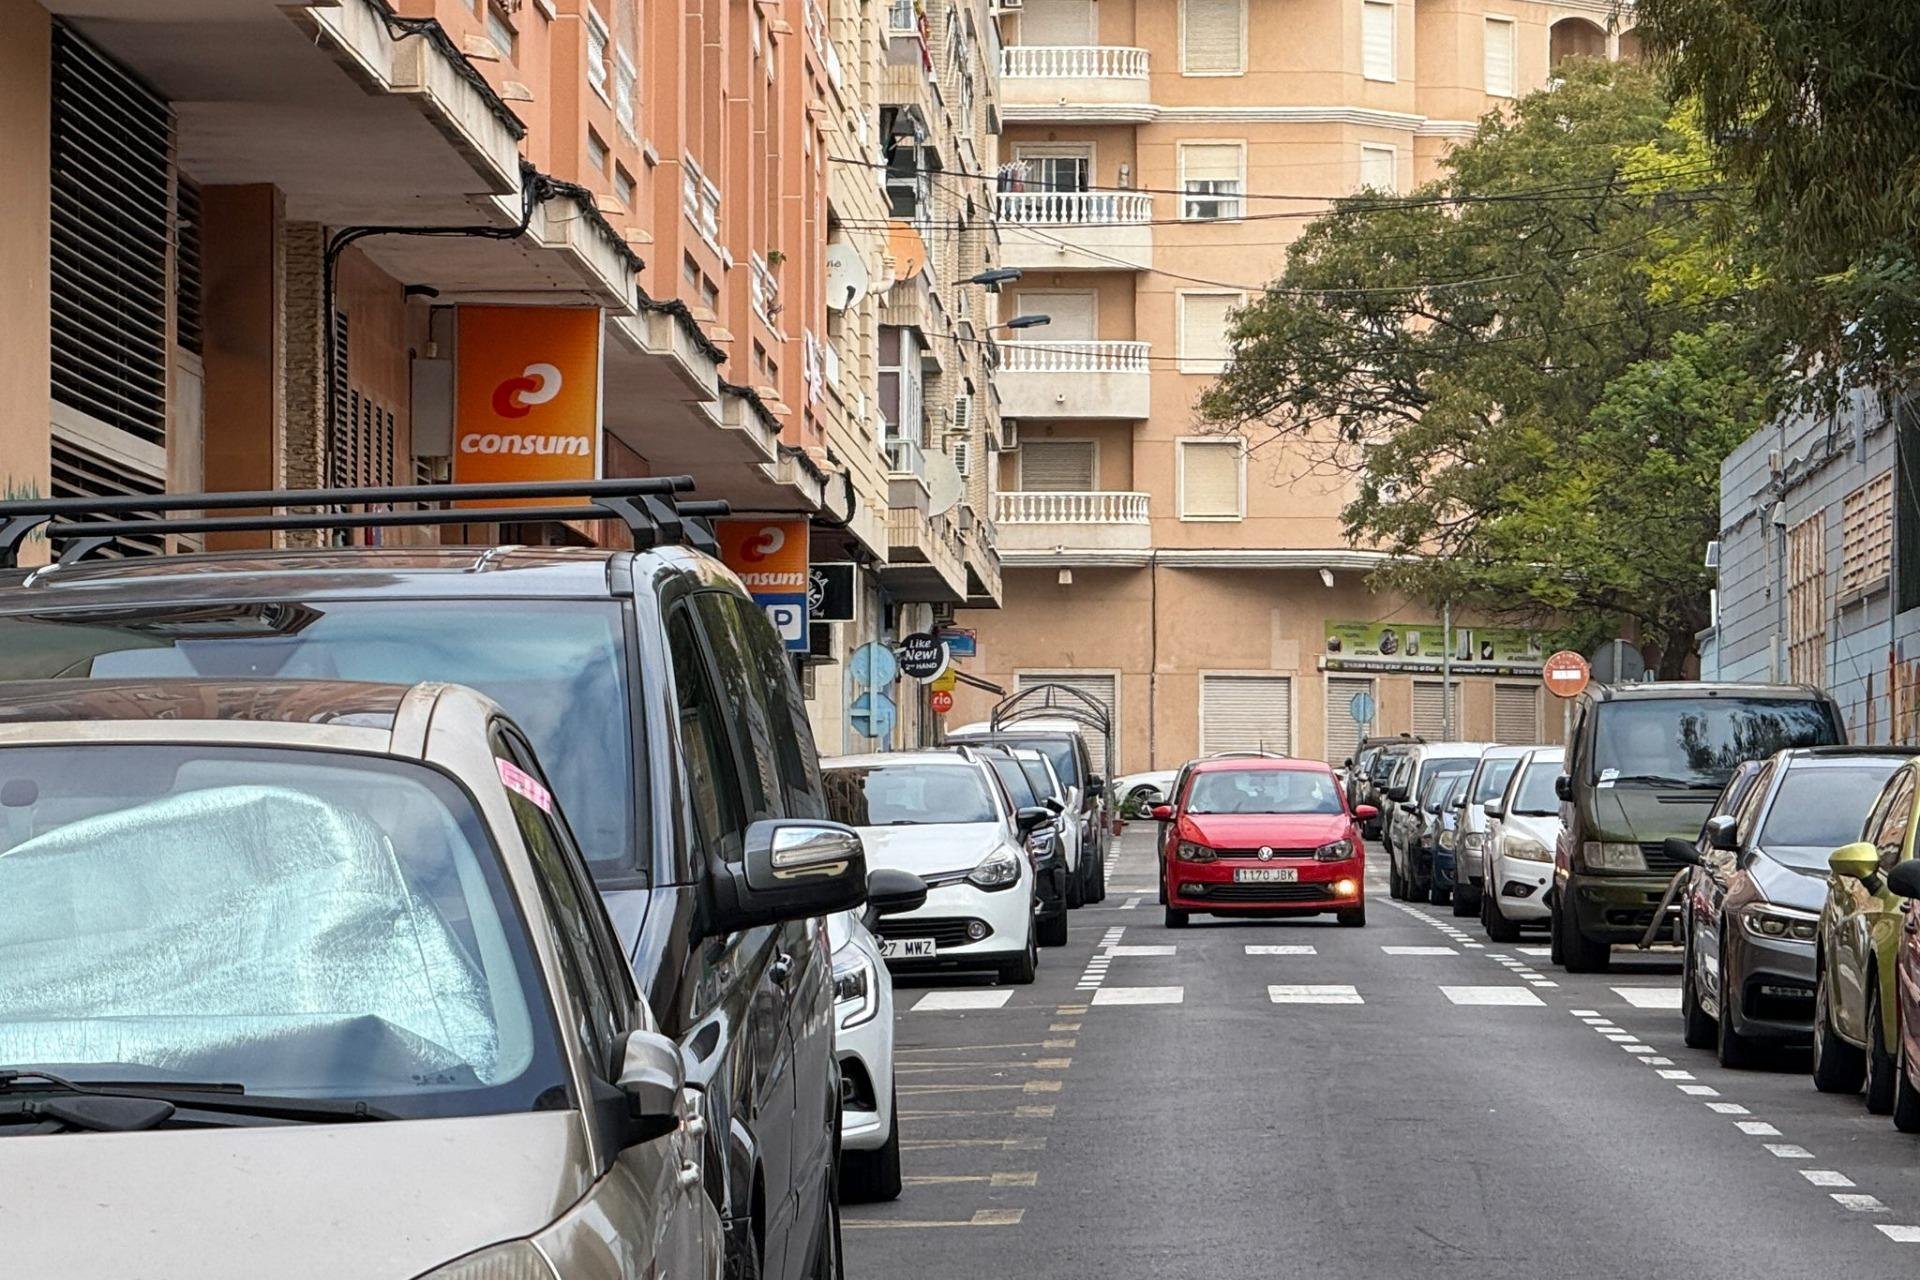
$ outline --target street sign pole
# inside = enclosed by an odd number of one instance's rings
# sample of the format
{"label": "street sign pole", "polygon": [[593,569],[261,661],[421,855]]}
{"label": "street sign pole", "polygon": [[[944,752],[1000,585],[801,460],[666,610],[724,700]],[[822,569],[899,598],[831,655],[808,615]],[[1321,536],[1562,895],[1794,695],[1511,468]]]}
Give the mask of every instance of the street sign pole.
{"label": "street sign pole", "polygon": [[1451,741],[1459,737],[1453,731],[1453,687],[1451,678],[1453,643],[1450,598],[1443,601],[1442,695],[1442,739]]}

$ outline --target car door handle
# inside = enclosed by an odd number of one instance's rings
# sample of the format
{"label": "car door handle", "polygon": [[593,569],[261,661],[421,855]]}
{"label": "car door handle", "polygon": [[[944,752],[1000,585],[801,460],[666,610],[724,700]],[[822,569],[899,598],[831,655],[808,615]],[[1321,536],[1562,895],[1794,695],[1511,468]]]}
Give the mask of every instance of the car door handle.
{"label": "car door handle", "polygon": [[677,1177],[678,1185],[684,1189],[689,1189],[700,1183],[702,1179],[702,1171],[698,1162],[689,1161],[682,1164]]}
{"label": "car door handle", "polygon": [[784,986],[791,978],[794,966],[793,958],[790,954],[781,952],[769,967],[769,975],[775,983]]}

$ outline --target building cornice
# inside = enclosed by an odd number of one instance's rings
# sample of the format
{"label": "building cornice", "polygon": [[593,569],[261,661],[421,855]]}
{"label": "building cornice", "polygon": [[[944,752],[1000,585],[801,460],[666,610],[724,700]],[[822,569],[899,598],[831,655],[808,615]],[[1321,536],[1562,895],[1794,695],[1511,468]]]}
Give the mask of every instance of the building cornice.
{"label": "building cornice", "polygon": [[1008,123],[1034,123],[1076,121],[1105,123],[1236,124],[1328,124],[1419,131],[1431,125],[1444,126],[1448,132],[1460,125],[1471,131],[1472,122],[1432,121],[1422,115],[1369,108],[1324,105],[1167,107],[1148,103],[1122,104],[1098,103],[1016,104],[1005,104],[1003,114]]}
{"label": "building cornice", "polygon": [[1040,550],[1000,550],[1005,569],[1090,567],[1141,568],[1154,564],[1172,568],[1201,569],[1261,569],[1299,571],[1370,571],[1397,558],[1389,553],[1351,548],[1315,549],[1277,548],[1241,548],[1147,549],[1129,550],[1065,547]]}

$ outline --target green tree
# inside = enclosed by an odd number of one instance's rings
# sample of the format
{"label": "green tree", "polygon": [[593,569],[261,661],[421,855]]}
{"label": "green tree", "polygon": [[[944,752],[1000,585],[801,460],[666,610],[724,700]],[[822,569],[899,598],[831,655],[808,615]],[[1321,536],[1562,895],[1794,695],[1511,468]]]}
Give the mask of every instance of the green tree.
{"label": "green tree", "polygon": [[1762,423],[1777,380],[1763,343],[1732,318],[1761,271],[1728,247],[1753,243],[1744,203],[1724,183],[1692,114],[1673,108],[1656,74],[1626,65],[1593,64],[1567,68],[1562,83],[1484,121],[1473,139],[1449,155],[1441,179],[1403,198],[1357,197],[1305,228],[1280,279],[1234,318],[1234,360],[1201,404],[1213,427],[1259,440],[1281,436],[1318,464],[1351,471],[1357,483],[1343,515],[1349,537],[1398,555],[1381,576],[1402,589],[1533,618],[1561,618],[1579,640],[1611,632],[1630,617],[1666,676],[1682,671],[1706,618],[1705,544],[1717,526],[1718,465],[1730,447]]}
{"label": "green tree", "polygon": [[1792,340],[1797,364],[1829,386],[1842,378],[1885,385],[1904,380],[1920,348],[1920,0],[1639,0],[1638,30],[1649,46],[1666,54],[1678,86],[1701,102],[1706,129],[1733,177],[1752,182],[1755,209],[1777,234],[1781,260],[1762,296],[1770,320]]}

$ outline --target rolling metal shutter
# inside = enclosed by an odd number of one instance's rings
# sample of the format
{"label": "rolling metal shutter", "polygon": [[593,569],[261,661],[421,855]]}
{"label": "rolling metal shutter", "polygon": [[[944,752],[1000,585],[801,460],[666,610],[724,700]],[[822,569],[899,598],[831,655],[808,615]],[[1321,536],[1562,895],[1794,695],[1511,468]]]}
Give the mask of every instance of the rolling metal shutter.
{"label": "rolling metal shutter", "polygon": [[[1441,740],[1447,736],[1442,682],[1438,680],[1415,680],[1412,691],[1412,733],[1431,741]],[[1461,686],[1456,680],[1453,687],[1453,737],[1459,739],[1460,699]]]}
{"label": "rolling metal shutter", "polygon": [[1328,677],[1326,681],[1326,740],[1325,759],[1336,766],[1356,753],[1362,728],[1352,717],[1350,710],[1353,699],[1361,693],[1373,694],[1373,683],[1370,679]]}
{"label": "rolling metal shutter", "polygon": [[1095,444],[1089,440],[1027,440],[1020,448],[1019,478],[1021,491],[1062,492],[1086,492],[1095,490]]}
{"label": "rolling metal shutter", "polygon": [[1494,689],[1494,737],[1499,742],[1518,745],[1535,743],[1541,740],[1540,717],[1540,687],[1533,685],[1499,684]]}
{"label": "rolling metal shutter", "polygon": [[1396,6],[1388,0],[1365,0],[1362,11],[1362,38],[1363,72],[1367,79],[1392,82],[1396,77],[1396,33],[1397,17]]}
{"label": "rolling metal shutter", "polygon": [[1178,448],[1180,464],[1180,513],[1181,517],[1233,518],[1241,515],[1242,442],[1237,439],[1222,441],[1182,441]]}
{"label": "rolling metal shutter", "polygon": [[1291,678],[1284,676],[1205,675],[1201,677],[1201,754],[1257,750],[1291,753]]}
{"label": "rolling metal shutter", "polygon": [[1025,0],[1020,9],[1020,26],[1019,43],[1026,45],[1065,46],[1085,46],[1095,44],[1092,0]]}
{"label": "rolling metal shutter", "polygon": [[1095,772],[1107,778],[1117,774],[1121,725],[1118,711],[1116,677],[1111,675],[1070,672],[1027,672],[1016,675],[1016,689],[1022,689],[1041,684],[1057,684],[1069,687],[1090,697],[1106,708],[1112,728],[1115,758],[1111,769],[1106,756],[1106,744],[1097,732],[1089,728],[1082,729]]}
{"label": "rolling metal shutter", "polygon": [[1183,70],[1189,73],[1231,74],[1243,70],[1245,63],[1244,38],[1244,21],[1241,0],[1183,0],[1182,59]]}

